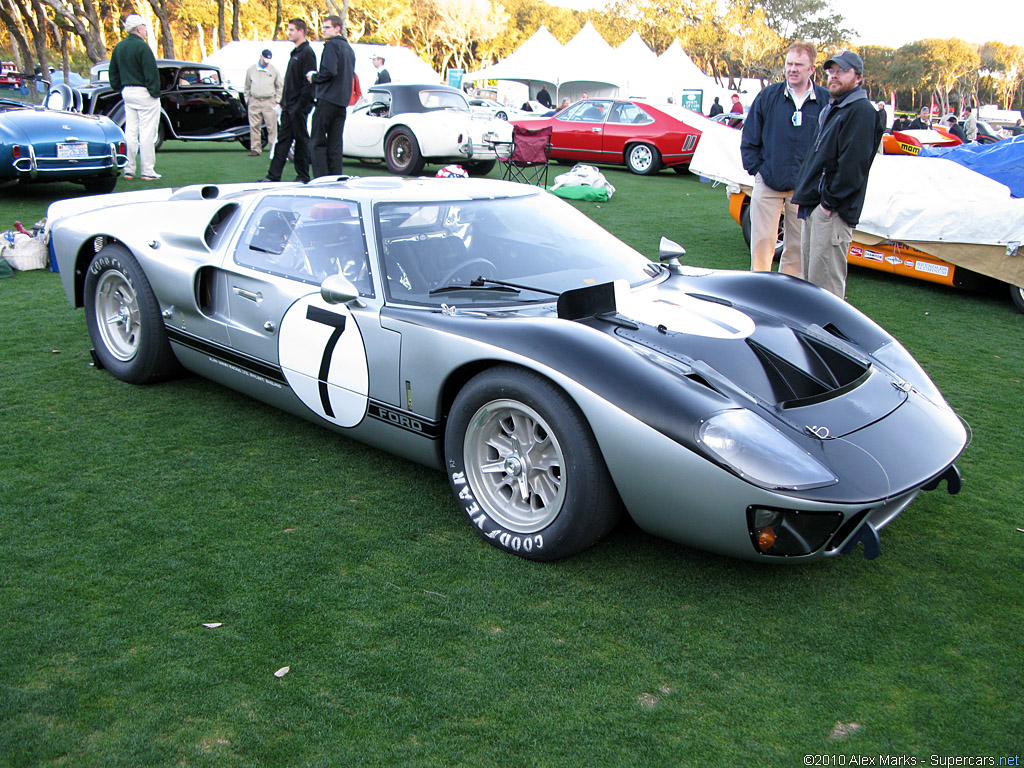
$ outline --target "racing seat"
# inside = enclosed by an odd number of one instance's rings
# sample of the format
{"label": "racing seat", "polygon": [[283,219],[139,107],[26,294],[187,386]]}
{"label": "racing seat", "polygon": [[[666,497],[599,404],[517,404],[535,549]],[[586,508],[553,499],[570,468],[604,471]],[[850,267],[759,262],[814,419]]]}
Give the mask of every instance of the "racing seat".
{"label": "racing seat", "polygon": [[551,149],[552,128],[549,126],[533,130],[513,123],[513,132],[512,141],[508,142],[497,141],[493,142],[497,158],[502,167],[501,179],[545,187],[548,183],[548,167]]}

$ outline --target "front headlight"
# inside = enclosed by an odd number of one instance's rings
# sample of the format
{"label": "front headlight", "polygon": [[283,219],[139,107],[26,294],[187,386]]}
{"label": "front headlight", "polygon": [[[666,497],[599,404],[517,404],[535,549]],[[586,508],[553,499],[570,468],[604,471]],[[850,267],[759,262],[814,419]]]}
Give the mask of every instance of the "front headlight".
{"label": "front headlight", "polygon": [[749,482],[770,489],[797,490],[834,484],[838,480],[831,471],[772,426],[747,409],[734,409],[719,413],[703,422],[698,429],[697,440],[701,447]]}

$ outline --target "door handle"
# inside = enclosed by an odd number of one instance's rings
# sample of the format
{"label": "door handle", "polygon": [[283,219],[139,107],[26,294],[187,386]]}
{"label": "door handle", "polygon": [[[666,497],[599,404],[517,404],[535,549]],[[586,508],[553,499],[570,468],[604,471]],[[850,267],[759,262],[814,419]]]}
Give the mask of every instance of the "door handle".
{"label": "door handle", "polygon": [[598,127],[592,127],[591,130],[593,132],[598,133],[600,132],[600,128]]}
{"label": "door handle", "polygon": [[234,293],[240,297],[251,301],[257,304],[262,303],[262,292],[255,292],[244,289],[238,286],[233,286]]}

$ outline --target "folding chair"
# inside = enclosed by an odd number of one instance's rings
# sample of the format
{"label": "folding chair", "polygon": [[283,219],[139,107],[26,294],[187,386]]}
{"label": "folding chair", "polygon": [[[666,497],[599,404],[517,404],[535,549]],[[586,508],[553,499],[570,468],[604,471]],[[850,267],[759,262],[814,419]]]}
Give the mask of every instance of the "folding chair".
{"label": "folding chair", "polygon": [[550,126],[537,129],[530,129],[514,124],[512,142],[494,142],[497,159],[502,165],[501,179],[546,187],[548,182],[548,166],[551,149],[551,140],[552,130]]}

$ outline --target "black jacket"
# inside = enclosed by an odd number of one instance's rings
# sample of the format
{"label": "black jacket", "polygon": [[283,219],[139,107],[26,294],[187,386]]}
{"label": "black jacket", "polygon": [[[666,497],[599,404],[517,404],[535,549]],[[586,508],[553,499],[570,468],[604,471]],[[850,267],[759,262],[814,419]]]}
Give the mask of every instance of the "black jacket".
{"label": "black jacket", "polygon": [[308,114],[312,106],[314,92],[312,84],[307,81],[305,73],[316,70],[316,56],[307,40],[291,51],[289,62],[285,73],[281,106],[282,111],[298,114]]}
{"label": "black jacket", "polygon": [[339,35],[325,40],[321,58],[319,71],[313,75],[312,81],[315,88],[315,97],[318,102],[323,101],[343,107],[347,107],[351,98],[353,73],[355,64],[354,52],[347,40]]}
{"label": "black jacket", "polygon": [[837,212],[844,221],[852,227],[857,225],[863,207],[869,170],[885,129],[885,116],[868,100],[866,91],[858,86],[842,96],[823,111],[817,137],[803,164],[792,201],[803,210],[820,205]]}
{"label": "black jacket", "polygon": [[768,86],[758,93],[746,117],[741,142],[741,154],[744,169],[753,176],[760,173],[765,184],[773,190],[786,191],[795,189],[802,163],[813,143],[817,132],[819,114],[831,98],[826,88],[812,83],[814,98],[807,97],[801,107],[800,126],[795,126],[793,122],[796,109],[794,101],[788,96],[785,81]]}

